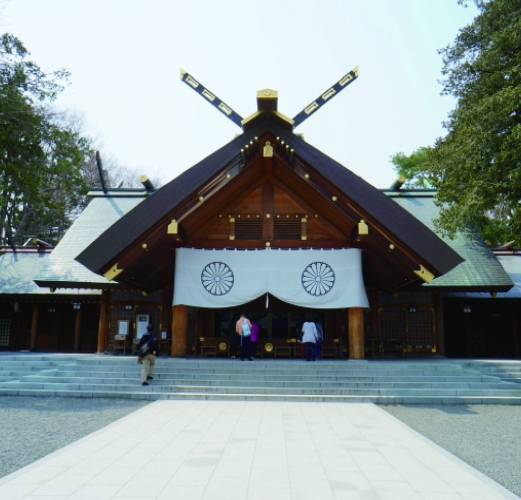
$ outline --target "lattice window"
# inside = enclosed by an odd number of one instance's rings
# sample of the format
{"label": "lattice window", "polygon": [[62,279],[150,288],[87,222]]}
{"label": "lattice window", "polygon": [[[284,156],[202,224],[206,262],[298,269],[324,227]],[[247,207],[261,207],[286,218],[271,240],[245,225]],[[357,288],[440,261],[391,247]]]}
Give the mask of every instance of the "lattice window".
{"label": "lattice window", "polygon": [[235,224],[234,235],[236,240],[258,240],[262,239],[262,220],[257,220],[241,219],[235,218]]}
{"label": "lattice window", "polygon": [[416,312],[408,314],[408,324],[407,349],[417,350],[422,349],[434,349],[436,345],[434,322],[434,312],[430,309],[418,309]]}
{"label": "lattice window", "polygon": [[401,292],[393,294],[388,294],[384,292],[380,292],[378,298],[379,304],[432,304],[433,302],[432,294],[428,293],[419,293]]}
{"label": "lattice window", "polygon": [[0,319],[0,346],[3,347],[8,347],[9,345],[10,334],[11,320],[7,318],[3,319]]}
{"label": "lattice window", "polygon": [[274,220],[274,239],[279,240],[301,240],[302,236],[302,223],[300,218],[293,220]]}
{"label": "lattice window", "polygon": [[406,340],[406,313],[404,309],[379,309],[380,332],[382,341],[398,339],[399,340]]}

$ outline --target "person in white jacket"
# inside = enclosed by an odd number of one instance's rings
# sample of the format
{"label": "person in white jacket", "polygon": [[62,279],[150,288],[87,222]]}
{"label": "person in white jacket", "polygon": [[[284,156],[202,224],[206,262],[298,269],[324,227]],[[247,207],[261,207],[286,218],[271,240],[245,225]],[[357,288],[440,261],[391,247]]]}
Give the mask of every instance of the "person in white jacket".
{"label": "person in white jacket", "polygon": [[302,327],[302,334],[303,332],[302,342],[305,344],[306,358],[307,361],[315,360],[315,344],[317,341],[317,335],[318,337],[316,326],[311,315],[308,314],[304,323]]}

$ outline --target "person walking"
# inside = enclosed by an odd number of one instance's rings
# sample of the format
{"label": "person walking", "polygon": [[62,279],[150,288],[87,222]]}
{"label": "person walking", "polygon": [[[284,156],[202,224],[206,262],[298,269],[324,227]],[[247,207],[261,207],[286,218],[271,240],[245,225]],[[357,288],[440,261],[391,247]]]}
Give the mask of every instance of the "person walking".
{"label": "person walking", "polygon": [[153,328],[150,323],[147,327],[147,331],[141,338],[138,347],[139,356],[142,360],[141,379],[141,385],[145,386],[149,385],[148,380],[152,380],[158,346],[157,335],[153,332]]}
{"label": "person walking", "polygon": [[241,361],[244,361],[245,355],[251,361],[253,361],[251,354],[251,330],[252,326],[250,321],[246,317],[244,314],[242,314],[236,324],[236,331],[239,335],[241,340]]}
{"label": "person walking", "polygon": [[260,331],[260,327],[258,323],[255,319],[251,319],[251,337],[250,354],[253,359],[255,359],[256,349],[256,344],[258,339],[258,335]]}
{"label": "person walking", "polygon": [[308,314],[304,323],[302,327],[303,336],[302,341],[305,345],[306,355],[306,361],[315,361],[315,346],[317,339],[317,330],[314,322],[312,316]]}

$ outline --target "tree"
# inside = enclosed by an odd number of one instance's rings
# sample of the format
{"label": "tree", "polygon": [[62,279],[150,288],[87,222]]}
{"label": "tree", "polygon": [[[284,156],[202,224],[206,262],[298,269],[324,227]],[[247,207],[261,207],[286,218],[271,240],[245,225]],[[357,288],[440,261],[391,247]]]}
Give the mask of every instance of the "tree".
{"label": "tree", "polygon": [[431,189],[433,184],[433,180],[428,168],[429,160],[429,148],[424,147],[420,147],[409,156],[406,155],[402,152],[397,153],[390,158],[392,164],[399,177],[403,177],[406,179],[403,187],[411,189]]}
{"label": "tree", "polygon": [[457,97],[457,104],[444,125],[448,132],[446,136],[437,140],[430,156],[429,168],[438,189],[437,202],[441,208],[439,220],[435,221],[442,233],[451,236],[458,230],[470,231],[475,228],[495,246],[513,240],[521,242],[521,2],[517,0],[474,0],[479,12],[471,24],[460,31],[453,44],[440,51],[443,57],[444,93]]}
{"label": "tree", "polygon": [[20,40],[9,34],[3,34],[0,40],[0,243],[12,246],[23,244],[28,238],[37,237],[55,244],[71,223],[69,216],[87,191],[87,186],[82,175],[81,168],[90,155],[90,141],[61,123],[58,115],[52,113],[50,106],[67,81],[68,73],[61,70],[46,75],[35,63],[27,60],[28,53]]}

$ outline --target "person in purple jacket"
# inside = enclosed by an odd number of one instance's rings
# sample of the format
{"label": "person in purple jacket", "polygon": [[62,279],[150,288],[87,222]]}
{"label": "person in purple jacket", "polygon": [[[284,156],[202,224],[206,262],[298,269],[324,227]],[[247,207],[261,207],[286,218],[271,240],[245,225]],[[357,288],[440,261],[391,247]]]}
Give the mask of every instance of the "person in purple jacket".
{"label": "person in purple jacket", "polygon": [[255,359],[256,349],[256,344],[258,339],[258,335],[260,331],[260,327],[256,320],[252,318],[251,325],[251,339],[250,348],[251,358]]}

